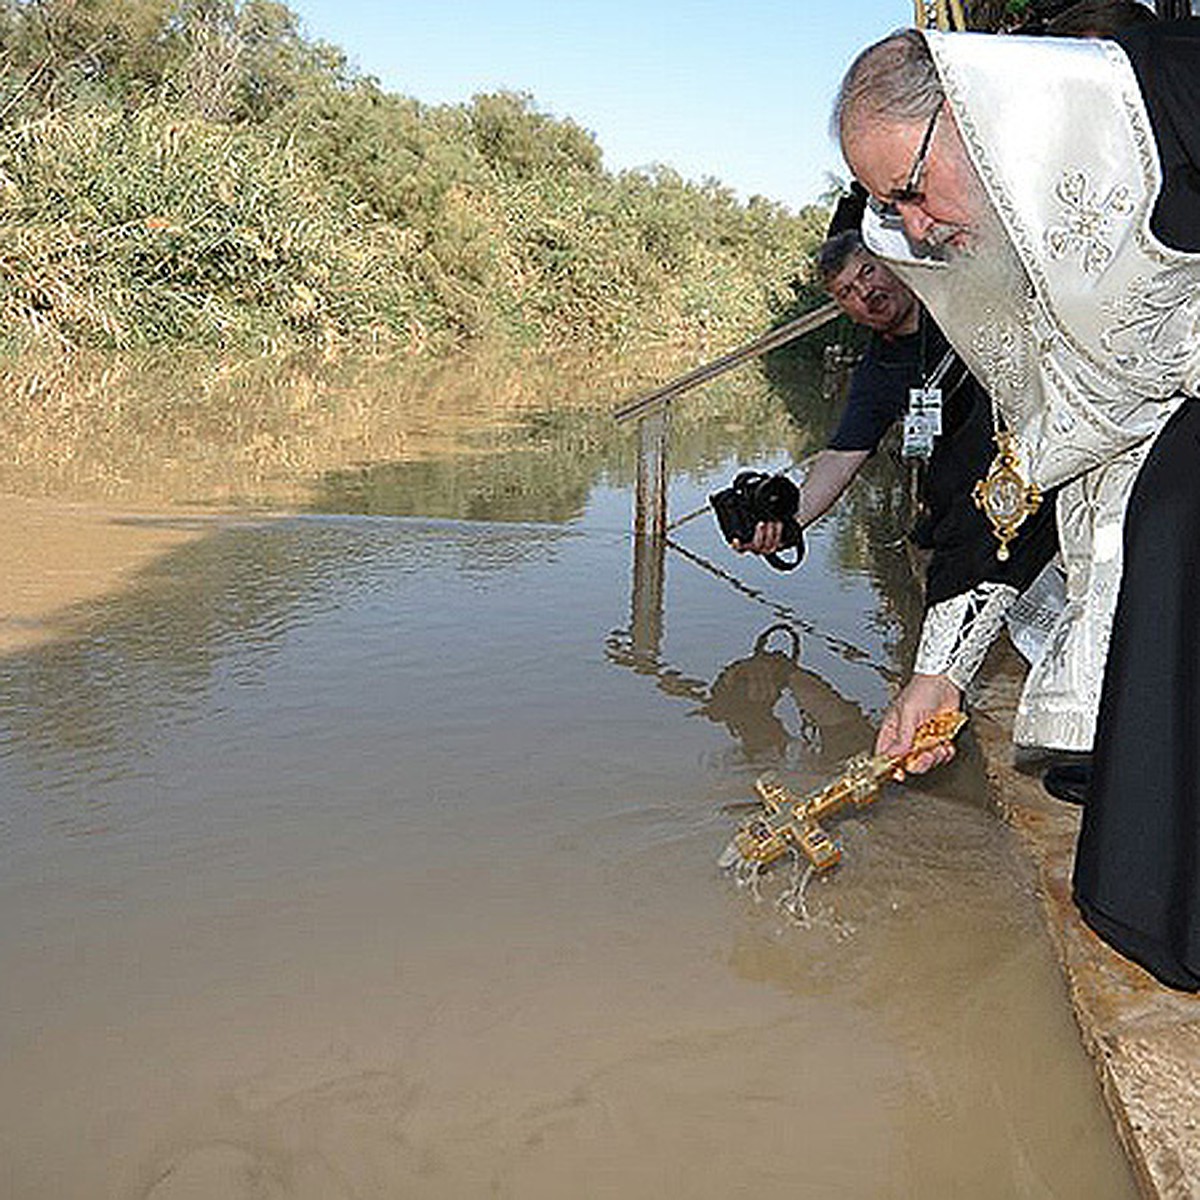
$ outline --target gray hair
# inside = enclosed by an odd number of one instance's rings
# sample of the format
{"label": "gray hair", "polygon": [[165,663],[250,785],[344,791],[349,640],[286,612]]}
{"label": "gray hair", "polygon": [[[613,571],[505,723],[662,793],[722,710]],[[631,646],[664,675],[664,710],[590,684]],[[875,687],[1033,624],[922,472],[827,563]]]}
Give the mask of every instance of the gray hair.
{"label": "gray hair", "polygon": [[916,30],[905,28],[862,51],[847,71],[836,98],[831,121],[831,131],[845,149],[847,134],[865,124],[888,125],[918,124],[929,120],[944,101],[945,94],[925,38]]}

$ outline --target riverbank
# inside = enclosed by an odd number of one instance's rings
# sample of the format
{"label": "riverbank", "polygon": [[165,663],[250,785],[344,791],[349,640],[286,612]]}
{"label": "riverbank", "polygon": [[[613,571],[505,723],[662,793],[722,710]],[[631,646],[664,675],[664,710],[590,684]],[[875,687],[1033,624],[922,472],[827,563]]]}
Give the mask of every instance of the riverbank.
{"label": "riverbank", "polygon": [[1085,1046],[1098,1071],[1103,1094],[1143,1195],[1150,1200],[1192,1200],[1200,1195],[1200,1005],[1194,997],[1161,988],[1149,974],[1118,956],[1082,923],[1072,902],[1070,881],[1080,810],[1049,797],[1041,787],[1038,772],[1024,773],[1015,766],[1010,729],[1022,673],[1010,650],[990,676],[973,710],[973,724],[997,804],[1035,862],[1044,914],[1066,981],[1072,1007]]}
{"label": "riverbank", "polygon": [[0,553],[6,565],[0,584],[0,655],[26,649],[62,635],[89,605],[130,585],[140,570],[213,529],[217,523],[241,519],[232,515],[213,512],[114,511],[94,504],[0,494]]}
{"label": "riverbank", "polygon": [[433,105],[390,92],[356,71],[338,49],[306,39],[299,18],[282,3],[205,6],[0,2],[0,84],[6,120],[0,134],[0,220],[6,258],[0,277],[0,348],[10,355],[80,351],[243,353],[385,351],[422,362],[481,345],[550,352],[565,344],[621,352],[663,344],[737,343],[815,294],[806,268],[828,221],[828,209],[814,203],[797,212],[757,196],[743,202],[714,179],[695,184],[663,166],[612,173],[594,136],[573,121],[543,112],[522,92],[477,93],[469,103]]}

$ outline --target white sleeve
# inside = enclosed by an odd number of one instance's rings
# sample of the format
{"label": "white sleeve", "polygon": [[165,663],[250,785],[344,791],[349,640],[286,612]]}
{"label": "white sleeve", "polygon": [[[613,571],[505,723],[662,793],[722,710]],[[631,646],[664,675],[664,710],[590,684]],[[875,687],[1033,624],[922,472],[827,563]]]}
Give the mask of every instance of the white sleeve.
{"label": "white sleeve", "polygon": [[914,665],[914,673],[934,675],[944,673],[960,691],[965,691],[977,672],[991,644],[1003,627],[1005,614],[1019,594],[1011,585],[985,581],[969,591],[931,606],[926,612]]}

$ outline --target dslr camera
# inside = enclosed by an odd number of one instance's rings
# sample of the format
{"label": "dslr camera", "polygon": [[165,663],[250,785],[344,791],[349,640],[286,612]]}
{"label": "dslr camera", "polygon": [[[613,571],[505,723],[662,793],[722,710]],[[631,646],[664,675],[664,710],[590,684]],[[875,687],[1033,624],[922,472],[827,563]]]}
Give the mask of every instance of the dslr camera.
{"label": "dslr camera", "polygon": [[746,471],[738,474],[729,487],[710,495],[709,500],[725,540],[746,545],[753,539],[756,525],[760,522],[776,521],[783,525],[781,549],[793,549],[794,557],[787,561],[777,552],[763,556],[775,570],[786,571],[795,569],[803,559],[805,551],[803,533],[795,518],[800,499],[799,488],[783,474],[771,475],[762,472]]}

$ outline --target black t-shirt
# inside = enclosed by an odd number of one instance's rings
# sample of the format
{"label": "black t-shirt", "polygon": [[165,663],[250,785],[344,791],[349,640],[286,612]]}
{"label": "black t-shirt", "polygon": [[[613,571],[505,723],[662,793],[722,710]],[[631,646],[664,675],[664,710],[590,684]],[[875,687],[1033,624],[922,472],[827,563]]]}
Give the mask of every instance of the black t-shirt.
{"label": "black t-shirt", "polygon": [[[923,377],[922,363],[928,363],[926,370],[933,370],[946,348],[945,339],[935,325],[922,314],[922,329],[890,340],[873,333],[866,351],[854,370],[849,383],[846,406],[838,425],[828,444],[829,448],[840,451],[874,451],[891,426],[902,417],[908,406],[909,390],[920,385]],[[931,334],[939,346],[927,345]]]}

